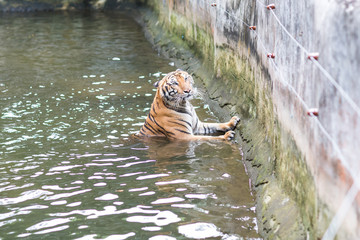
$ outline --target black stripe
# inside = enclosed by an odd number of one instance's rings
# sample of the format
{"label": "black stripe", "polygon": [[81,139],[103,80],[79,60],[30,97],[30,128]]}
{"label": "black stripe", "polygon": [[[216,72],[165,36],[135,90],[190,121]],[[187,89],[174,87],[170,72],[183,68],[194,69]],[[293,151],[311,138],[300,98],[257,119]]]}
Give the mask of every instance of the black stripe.
{"label": "black stripe", "polygon": [[164,131],[163,133],[162,131],[163,134],[167,136],[169,134],[170,136],[170,134],[174,135],[174,133],[170,132],[169,132],[163,128],[163,127],[158,124],[154,117],[150,114],[149,113],[150,119],[150,120],[156,124],[160,129]]}
{"label": "black stripe", "polygon": [[143,128],[141,128],[140,133],[141,134],[144,136],[147,135],[143,132]]}
{"label": "black stripe", "polygon": [[207,129],[209,134],[211,133],[211,131],[209,127],[210,126],[206,126]]}
{"label": "black stripe", "polygon": [[154,118],[152,114],[150,113],[149,112],[148,117],[152,122],[154,122]]}
{"label": "black stripe", "polygon": [[203,126],[204,134],[207,134],[206,129],[204,124]]}
{"label": "black stripe", "polygon": [[181,119],[177,119],[177,120],[185,123],[191,128],[192,128],[192,124],[189,122],[185,120]]}
{"label": "black stripe", "polygon": [[175,108],[175,107],[171,110],[177,111],[175,112],[187,114],[191,117],[192,117],[192,114],[185,109],[187,108]]}
{"label": "black stripe", "polygon": [[157,114],[155,108],[155,104],[152,104],[152,109],[155,114],[156,116]]}
{"label": "black stripe", "polygon": [[198,121],[199,123],[198,117],[197,120],[195,124],[194,130],[197,131],[198,125]]}
{"label": "black stripe", "polygon": [[185,128],[186,129],[187,129],[189,128],[185,125],[181,123],[173,121],[168,121],[170,122],[181,126]]}
{"label": "black stripe", "polygon": [[145,124],[144,127],[148,130],[155,135],[157,134],[153,131],[148,127],[147,128],[147,124]]}
{"label": "black stripe", "polygon": [[170,99],[162,87],[161,92],[162,90],[163,94],[167,101],[170,101]]}
{"label": "black stripe", "polygon": [[[161,128],[161,125],[160,127],[158,123],[157,125],[157,123],[151,114],[149,114],[149,120],[150,120],[154,123],[159,127]],[[157,132],[164,135],[165,136],[167,136],[166,131],[165,132],[159,129],[156,129],[156,133]],[[152,126],[151,127],[155,130]]]}
{"label": "black stripe", "polygon": [[191,135],[191,133],[184,131],[180,129],[174,129],[176,130],[183,133]]}
{"label": "black stripe", "polygon": [[162,131],[158,131],[160,130],[154,128],[150,123],[147,123],[148,126],[152,129],[153,129],[154,132],[160,133],[165,135]]}
{"label": "black stripe", "polygon": [[213,126],[211,127],[210,128],[211,132],[213,133],[217,132],[217,128]]}
{"label": "black stripe", "polygon": [[[152,122],[153,120],[151,118],[151,112],[149,112],[147,118],[151,120]],[[146,121],[145,122],[146,124]]]}
{"label": "black stripe", "polygon": [[170,109],[171,110],[176,111],[176,112],[190,115],[192,118],[192,113],[188,112],[186,108],[177,107],[177,108],[169,104],[164,101],[163,102],[166,108]]}

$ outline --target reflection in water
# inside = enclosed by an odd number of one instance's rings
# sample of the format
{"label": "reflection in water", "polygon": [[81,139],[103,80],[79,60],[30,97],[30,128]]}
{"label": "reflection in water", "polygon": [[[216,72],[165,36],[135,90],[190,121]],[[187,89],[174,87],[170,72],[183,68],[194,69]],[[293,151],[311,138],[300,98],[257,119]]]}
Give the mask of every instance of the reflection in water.
{"label": "reflection in water", "polygon": [[[144,39],[140,27],[130,19],[119,13],[74,14],[70,13],[38,13],[29,15],[0,15],[0,122],[1,126],[0,159],[0,239],[171,239],[201,238],[222,239],[258,238],[253,201],[238,149],[233,145],[220,142],[169,142],[163,139],[139,140],[130,137],[144,122],[154,95],[152,83],[160,79],[164,74],[175,69],[172,64],[156,55],[149,44]],[[200,118],[206,121],[217,121],[201,100],[194,100]]]}
{"label": "reflection in water", "polygon": [[179,232],[185,236],[189,238],[201,239],[206,238],[215,237],[219,237],[223,235],[222,233],[218,231],[217,227],[213,224],[205,223],[198,222],[200,223],[195,223],[191,224],[183,225],[179,227]]}
{"label": "reflection in water", "polygon": [[179,157],[185,155],[189,157],[194,156],[194,150],[196,146],[200,144],[200,143],[196,141],[192,141],[178,140],[170,141],[165,138],[161,137],[153,137],[149,138],[139,138],[138,140],[145,144],[146,148],[142,149],[136,148],[132,148],[135,150],[139,149],[140,150],[146,150],[149,158],[154,159],[162,160],[161,163],[175,157]]}

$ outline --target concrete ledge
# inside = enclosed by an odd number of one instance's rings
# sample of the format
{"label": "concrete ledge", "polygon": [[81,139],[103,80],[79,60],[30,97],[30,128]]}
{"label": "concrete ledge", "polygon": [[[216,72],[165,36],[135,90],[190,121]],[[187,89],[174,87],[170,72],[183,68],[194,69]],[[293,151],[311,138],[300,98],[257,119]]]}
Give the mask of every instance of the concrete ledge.
{"label": "concrete ledge", "polygon": [[[165,0],[161,1],[148,0],[148,4],[153,8],[157,15],[154,21],[156,26],[165,29],[171,33],[168,37],[161,33],[155,42],[166,54],[175,58],[181,57],[177,50],[177,46],[186,46],[200,59],[201,65],[195,70],[209,94],[209,98],[214,102],[213,107],[220,117],[235,113],[242,117],[240,131],[245,161],[254,186],[258,194],[259,214],[260,226],[267,237],[285,239],[315,239],[323,236],[335,214],[346,197],[348,191],[358,177],[359,162],[357,158],[359,154],[360,114],[349,104],[340,88],[355,102],[360,102],[360,85],[357,81],[357,77],[360,73],[359,36],[354,29],[360,24],[360,2],[338,1],[282,2],[277,4],[275,11],[268,11],[263,1],[237,0],[216,1],[212,4],[206,1]],[[340,226],[336,236],[342,239],[358,239],[360,235],[360,202],[357,198],[346,213],[348,221]],[[283,28],[287,29],[293,37],[310,51],[319,51],[321,56],[319,62],[337,82],[338,86],[334,87],[316,65],[309,61],[305,51],[289,37]],[[280,198],[286,201],[280,201],[294,207],[292,213],[299,217],[291,223],[280,213],[268,214],[267,211],[277,204]],[[317,118],[306,116],[310,107],[319,107],[321,113]],[[294,232],[292,236],[287,236],[282,225]],[[266,56],[270,51],[277,57],[272,61]],[[251,34],[250,25],[257,26],[256,34]],[[176,43],[174,47],[169,43],[170,39]]]}
{"label": "concrete ledge", "polygon": [[[257,211],[259,227],[259,232],[267,239],[306,239],[306,236],[310,234],[302,221],[301,210],[291,196],[285,193],[282,186],[276,178],[276,167],[274,164],[275,153],[271,142],[263,128],[264,123],[255,116],[251,116],[251,108],[255,106],[256,97],[241,96],[245,87],[254,90],[254,86],[249,84],[254,76],[250,69],[247,69],[251,75],[230,70],[232,67],[229,62],[224,61],[228,66],[218,66],[220,70],[216,72],[210,68],[207,60],[203,61],[198,56],[197,51],[193,51],[192,46],[196,43],[190,44],[180,35],[169,32],[167,26],[159,20],[157,15],[152,11],[143,9],[141,14],[142,16],[141,23],[145,28],[145,34],[156,50],[162,55],[170,59],[179,67],[194,74],[198,86],[204,89],[208,92],[207,100],[210,104],[210,107],[221,120],[229,119],[231,115],[240,114],[242,118],[240,130],[236,139],[242,147],[244,162],[256,193]],[[240,78],[246,82],[242,85],[236,80]],[[224,55],[229,56],[234,56],[231,53],[227,53],[225,48]],[[232,61],[242,61],[233,57]],[[261,94],[269,94],[267,91]]]}

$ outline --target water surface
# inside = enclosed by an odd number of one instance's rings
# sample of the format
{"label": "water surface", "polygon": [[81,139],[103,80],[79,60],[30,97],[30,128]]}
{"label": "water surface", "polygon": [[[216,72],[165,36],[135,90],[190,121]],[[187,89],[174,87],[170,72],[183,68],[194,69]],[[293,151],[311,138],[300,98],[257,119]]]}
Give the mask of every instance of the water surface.
{"label": "water surface", "polygon": [[[0,20],[0,234],[0,239],[215,239],[241,239],[258,238],[255,214],[254,200],[249,188],[249,181],[242,164],[241,153],[236,145],[219,142],[170,142],[158,139],[147,142],[131,139],[130,135],[138,130],[145,119],[154,95],[153,83],[162,78],[164,74],[177,68],[173,64],[157,55],[143,36],[141,29],[133,20],[120,13],[71,14],[67,13],[39,13],[26,15],[1,15]],[[217,121],[204,102],[198,99],[193,102],[201,119],[208,121]]]}

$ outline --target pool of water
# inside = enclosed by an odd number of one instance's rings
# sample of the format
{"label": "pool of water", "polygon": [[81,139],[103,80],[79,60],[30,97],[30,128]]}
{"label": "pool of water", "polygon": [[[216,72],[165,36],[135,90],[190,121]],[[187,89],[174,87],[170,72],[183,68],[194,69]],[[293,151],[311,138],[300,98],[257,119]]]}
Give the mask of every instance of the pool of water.
{"label": "pool of water", "polygon": [[[245,172],[238,146],[221,142],[170,142],[159,139],[146,142],[132,139],[131,134],[138,131],[145,119],[154,95],[153,83],[162,78],[164,74],[177,68],[173,64],[157,55],[144,37],[141,28],[132,19],[121,13],[36,13],[24,15],[0,15],[0,230],[0,239],[214,239],[258,239],[254,199],[249,188],[249,180]],[[201,99],[193,101],[200,118],[206,121],[218,121]]]}

